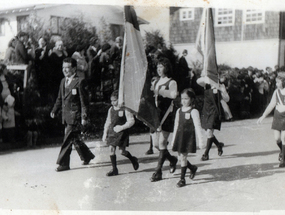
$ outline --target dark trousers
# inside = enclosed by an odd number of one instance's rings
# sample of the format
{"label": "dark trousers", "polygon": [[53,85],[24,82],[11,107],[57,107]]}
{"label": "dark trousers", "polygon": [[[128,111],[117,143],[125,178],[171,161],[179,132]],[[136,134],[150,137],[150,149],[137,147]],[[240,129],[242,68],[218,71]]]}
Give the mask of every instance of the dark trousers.
{"label": "dark trousers", "polygon": [[65,134],[62,146],[58,157],[57,164],[61,165],[62,166],[69,166],[70,162],[70,156],[72,149],[72,144],[74,144],[76,150],[79,155],[81,160],[83,161],[92,159],[95,157],[94,155],[86,145],[80,138],[80,133],[77,129],[76,131],[76,126],[72,125],[66,125],[65,130]]}

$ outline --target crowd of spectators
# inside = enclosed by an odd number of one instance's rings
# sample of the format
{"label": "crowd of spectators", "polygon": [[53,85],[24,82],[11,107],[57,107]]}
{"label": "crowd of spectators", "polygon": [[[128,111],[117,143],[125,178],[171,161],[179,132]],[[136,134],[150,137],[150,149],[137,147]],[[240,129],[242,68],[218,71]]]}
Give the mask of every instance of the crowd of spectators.
{"label": "crowd of spectators", "polygon": [[[52,42],[46,38],[42,37],[38,39],[38,45],[33,44],[27,33],[19,31],[18,35],[9,42],[5,58],[2,63],[3,68],[7,65],[20,64],[24,64],[28,65],[28,79],[27,88],[33,88],[30,92],[29,98],[37,98],[37,102],[42,106],[49,106],[53,104],[57,96],[60,82],[63,77],[62,68],[63,59],[69,56],[77,60],[77,71],[78,75],[85,78],[88,84],[89,102],[109,102],[109,98],[112,92],[118,89],[119,85],[123,41],[122,37],[117,37],[112,44],[107,43],[101,44],[97,37],[92,37],[87,45],[79,44],[72,50],[67,50],[62,40]],[[251,67],[240,69],[227,67],[223,65],[219,67],[219,73],[220,83],[225,85],[227,91],[230,97],[228,104],[234,118],[229,119],[244,119],[258,116],[262,113],[269,102],[275,87],[275,78],[280,69],[276,67],[274,71],[268,67],[263,71]],[[196,68],[190,68],[187,62],[186,58],[188,51],[184,50],[180,59],[175,54],[175,50],[168,48],[161,44],[157,44],[157,47],[149,46],[146,47],[146,52],[148,63],[148,70],[151,78],[157,76],[156,65],[160,57],[164,57],[168,58],[172,65],[173,69],[171,76],[177,83],[179,92],[186,88],[192,88],[196,94],[196,108],[201,111],[204,89],[195,82],[199,77],[201,71]],[[10,88],[10,93],[15,100],[11,108],[15,108],[15,113],[26,117],[26,122],[31,128],[28,133],[36,138],[32,138],[29,134],[30,145],[36,145],[34,139],[37,139],[36,125],[33,121],[31,111],[26,112],[22,108],[23,104],[23,100],[19,93],[23,88],[23,83],[16,78],[11,78],[6,74],[6,79]],[[2,96],[3,101],[7,99]],[[4,102],[1,103],[2,109]]]}

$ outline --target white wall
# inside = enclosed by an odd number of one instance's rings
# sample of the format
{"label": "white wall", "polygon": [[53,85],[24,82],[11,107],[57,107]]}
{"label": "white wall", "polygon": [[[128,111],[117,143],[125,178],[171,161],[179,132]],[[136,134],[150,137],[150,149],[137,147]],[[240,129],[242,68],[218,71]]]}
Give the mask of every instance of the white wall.
{"label": "white wall", "polygon": [[169,41],[169,30],[170,22],[169,7],[162,7],[139,6],[135,6],[136,15],[144,19],[150,23],[146,24],[140,25],[140,29],[142,37],[145,37],[145,31],[151,32],[156,30],[160,30],[161,33],[167,44]]}
{"label": "white wall", "polygon": [[[272,68],[278,64],[278,53],[279,39],[273,39],[271,40],[248,41],[225,43],[227,42],[220,43],[216,43],[216,47],[217,61],[218,64],[225,64],[231,67],[236,67],[240,68],[249,66],[256,67],[259,69],[264,69],[268,66]],[[188,50],[188,54],[187,59],[190,65],[192,60],[196,61],[198,55],[195,50],[195,44],[176,44],[174,46],[180,56],[184,48]],[[283,49],[283,60],[284,58],[285,44],[284,42]]]}

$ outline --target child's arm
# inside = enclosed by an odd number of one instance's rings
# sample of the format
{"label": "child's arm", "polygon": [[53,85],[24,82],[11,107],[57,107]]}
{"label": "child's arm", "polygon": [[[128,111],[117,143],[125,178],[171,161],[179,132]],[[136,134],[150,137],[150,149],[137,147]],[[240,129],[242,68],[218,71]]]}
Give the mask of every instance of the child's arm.
{"label": "child's arm", "polygon": [[260,124],[266,116],[270,114],[273,109],[275,108],[277,101],[276,96],[277,98],[277,90],[275,90],[272,97],[270,102],[269,104],[265,110],[262,116],[258,119],[257,124]]}
{"label": "child's arm", "polygon": [[111,123],[111,113],[110,115],[111,108],[109,108],[105,124],[104,125],[104,130],[102,140],[103,141],[105,142],[107,137],[107,132],[109,127]]}
{"label": "child's arm", "polygon": [[164,89],[160,89],[158,92],[158,94],[162,96],[163,97],[174,99],[177,97],[177,83],[175,81],[171,81],[169,85],[169,89],[168,90]]}
{"label": "child's arm", "polygon": [[133,126],[135,122],[135,120],[133,114],[126,110],[125,111],[126,119],[127,119],[126,123],[122,125],[118,125],[114,127],[114,131],[117,133],[118,133]]}
{"label": "child's arm", "polygon": [[179,110],[180,110],[179,108],[176,112],[174,124],[174,128],[172,138],[171,145],[173,146],[177,131],[179,123]]}
{"label": "child's arm", "polygon": [[191,117],[192,117],[195,128],[195,134],[197,135],[199,148],[204,148],[203,140],[202,129],[201,124],[200,117],[199,113],[197,109],[193,109],[191,112]]}

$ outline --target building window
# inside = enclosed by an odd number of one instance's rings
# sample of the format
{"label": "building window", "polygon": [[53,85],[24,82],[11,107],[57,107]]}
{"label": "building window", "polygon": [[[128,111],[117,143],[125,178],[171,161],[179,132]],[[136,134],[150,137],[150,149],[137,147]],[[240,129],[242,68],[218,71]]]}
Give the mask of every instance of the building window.
{"label": "building window", "polygon": [[62,28],[61,27],[66,24],[66,23],[69,19],[64,17],[52,16],[51,15],[50,23],[52,35],[53,34],[61,35],[62,31]]}
{"label": "building window", "polygon": [[259,10],[245,10],[243,14],[244,14],[244,18],[243,20],[245,24],[255,24],[264,23],[265,13],[265,11]]}
{"label": "building window", "polygon": [[215,16],[215,26],[233,26],[235,21],[235,10],[233,9],[216,9]]}
{"label": "building window", "polygon": [[5,20],[4,19],[0,19],[0,36],[4,36],[5,34]]}
{"label": "building window", "polygon": [[187,8],[183,9],[180,9],[180,21],[193,20],[194,20],[194,8]]}

